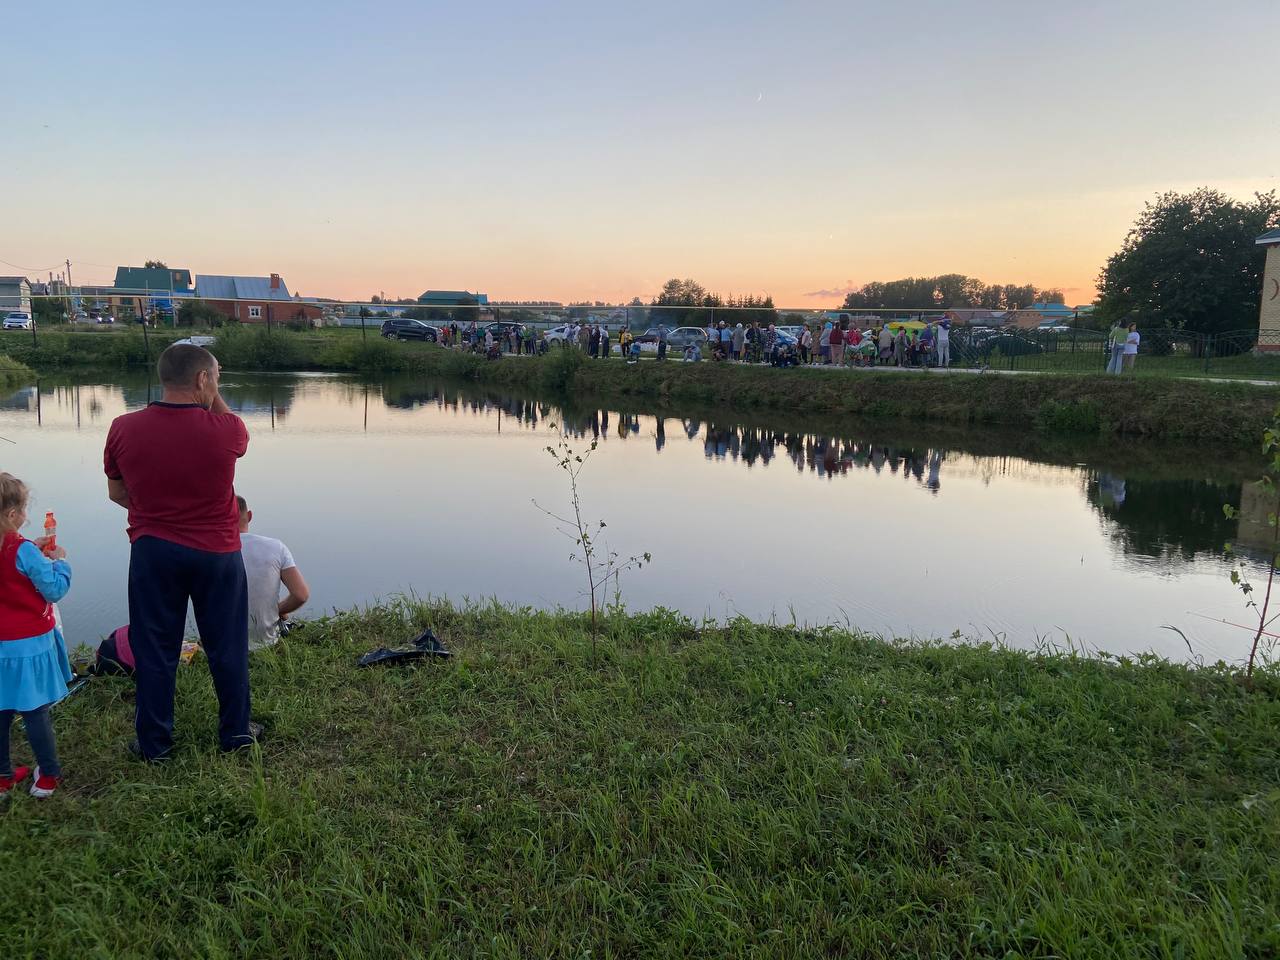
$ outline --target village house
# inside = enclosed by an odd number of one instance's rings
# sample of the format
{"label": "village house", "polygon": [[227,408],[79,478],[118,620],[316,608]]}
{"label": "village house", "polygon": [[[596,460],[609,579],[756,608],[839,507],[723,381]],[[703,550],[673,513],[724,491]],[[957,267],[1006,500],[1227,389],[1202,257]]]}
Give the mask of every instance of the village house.
{"label": "village house", "polygon": [[189,269],[172,269],[165,267],[139,267],[119,266],[116,271],[115,281],[107,299],[114,315],[118,317],[147,317],[157,313],[172,315],[175,308],[175,301],[192,297],[192,275]]}
{"label": "village house", "polygon": [[296,323],[319,324],[323,311],[320,305],[291,296],[285,283],[279,274],[272,273],[269,277],[198,275],[196,282],[196,297],[229,319],[243,323]]}
{"label": "village house", "polygon": [[30,314],[32,310],[31,293],[31,287],[26,277],[0,277],[0,314],[5,314],[16,311]]}

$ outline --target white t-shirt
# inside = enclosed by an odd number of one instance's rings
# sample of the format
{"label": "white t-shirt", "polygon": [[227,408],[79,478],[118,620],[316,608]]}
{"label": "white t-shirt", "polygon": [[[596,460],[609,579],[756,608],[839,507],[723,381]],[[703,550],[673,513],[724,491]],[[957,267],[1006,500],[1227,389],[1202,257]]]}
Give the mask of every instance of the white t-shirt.
{"label": "white t-shirt", "polygon": [[1140,335],[1137,330],[1128,332],[1125,342],[1124,349],[1124,355],[1135,355],[1138,353],[1140,341]]}
{"label": "white t-shirt", "polygon": [[279,606],[281,583],[281,571],[295,567],[295,562],[288,548],[280,540],[248,533],[241,533],[241,550],[248,584],[249,646],[251,650],[273,645],[278,639]]}

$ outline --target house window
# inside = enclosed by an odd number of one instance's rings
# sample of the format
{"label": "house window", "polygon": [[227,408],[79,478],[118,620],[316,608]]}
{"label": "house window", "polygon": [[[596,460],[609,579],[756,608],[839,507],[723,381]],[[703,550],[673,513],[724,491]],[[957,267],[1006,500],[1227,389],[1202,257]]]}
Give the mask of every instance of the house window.
{"label": "house window", "polygon": [[249,306],[249,319],[261,319],[261,306]]}

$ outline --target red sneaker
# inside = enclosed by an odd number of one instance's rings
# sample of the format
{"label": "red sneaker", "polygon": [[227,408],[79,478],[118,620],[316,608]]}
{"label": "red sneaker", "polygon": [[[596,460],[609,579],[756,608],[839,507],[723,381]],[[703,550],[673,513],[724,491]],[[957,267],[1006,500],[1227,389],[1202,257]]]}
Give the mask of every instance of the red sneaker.
{"label": "red sneaker", "polygon": [[38,766],[34,773],[35,778],[30,789],[31,796],[41,799],[52,796],[60,782],[61,778],[42,774]]}
{"label": "red sneaker", "polygon": [[16,767],[11,776],[0,776],[0,795],[6,794],[25,779],[30,774],[30,768],[23,766]]}

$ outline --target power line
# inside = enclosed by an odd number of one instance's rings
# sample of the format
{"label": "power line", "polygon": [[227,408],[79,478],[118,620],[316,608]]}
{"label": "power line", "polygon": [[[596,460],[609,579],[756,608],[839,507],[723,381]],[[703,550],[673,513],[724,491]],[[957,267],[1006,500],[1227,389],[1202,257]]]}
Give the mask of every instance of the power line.
{"label": "power line", "polygon": [[45,273],[50,272],[62,266],[61,262],[48,267],[33,267],[25,266],[9,262],[1,259],[0,263],[13,268],[36,273]]}

